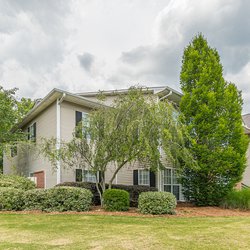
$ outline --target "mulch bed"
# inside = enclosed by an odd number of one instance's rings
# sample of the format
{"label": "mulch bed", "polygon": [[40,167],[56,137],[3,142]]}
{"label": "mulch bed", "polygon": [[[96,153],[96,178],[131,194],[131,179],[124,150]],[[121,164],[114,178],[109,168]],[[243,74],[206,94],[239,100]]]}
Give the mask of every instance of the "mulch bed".
{"label": "mulch bed", "polygon": [[187,203],[180,203],[175,210],[176,214],[174,215],[144,215],[139,213],[137,208],[131,208],[126,212],[109,212],[105,211],[99,206],[93,206],[90,211],[86,212],[51,212],[49,213],[38,210],[34,211],[1,211],[0,214],[70,214],[97,215],[120,216],[126,216],[149,217],[169,217],[173,218],[178,217],[208,217],[231,216],[250,216],[250,211],[244,211],[236,209],[225,209],[218,207],[197,207]]}

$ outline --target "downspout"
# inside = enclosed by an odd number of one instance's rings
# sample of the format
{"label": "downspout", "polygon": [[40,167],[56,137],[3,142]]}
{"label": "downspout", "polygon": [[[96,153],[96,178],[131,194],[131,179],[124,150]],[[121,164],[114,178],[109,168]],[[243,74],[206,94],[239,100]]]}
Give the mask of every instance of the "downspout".
{"label": "downspout", "polygon": [[[61,97],[62,98],[58,98],[56,104],[56,140],[57,138],[56,149],[58,150],[60,149],[61,133],[61,107],[60,105],[64,99],[66,95],[64,92]],[[56,164],[57,168],[57,184],[61,183],[61,164],[59,159]]]}
{"label": "downspout", "polygon": [[162,99],[169,97],[167,96],[173,95],[171,94],[173,93],[171,89],[170,92],[166,95],[160,98],[159,97],[159,101],[164,100]]}
{"label": "downspout", "polygon": [[[162,187],[163,187],[162,178],[162,169],[161,171],[158,165],[158,190],[160,191],[164,191]],[[160,98],[158,96],[157,101],[157,103],[162,100],[168,97],[173,93],[171,89],[168,94]],[[162,155],[162,149],[163,148],[159,147],[160,155]]]}

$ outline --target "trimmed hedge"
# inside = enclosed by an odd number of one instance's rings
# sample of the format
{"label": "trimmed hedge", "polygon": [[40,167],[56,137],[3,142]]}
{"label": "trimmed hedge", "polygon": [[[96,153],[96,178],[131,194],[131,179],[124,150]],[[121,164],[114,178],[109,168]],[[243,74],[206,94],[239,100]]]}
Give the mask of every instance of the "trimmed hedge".
{"label": "trimmed hedge", "polygon": [[105,210],[110,211],[127,211],[129,208],[129,194],[127,191],[119,189],[108,189],[103,193],[103,197],[104,205]]}
{"label": "trimmed hedge", "polygon": [[222,207],[226,208],[237,209],[250,210],[250,188],[246,188],[246,189],[239,190],[235,190],[231,192],[226,196],[221,205]]}
{"label": "trimmed hedge", "polygon": [[[133,185],[121,185],[113,184],[112,187],[112,189],[120,189],[129,192],[130,200],[130,206],[133,207],[137,207],[138,205],[138,200],[139,196],[142,192],[157,191],[158,191],[158,189],[154,187],[145,186]],[[96,205],[100,205],[100,198],[95,183],[83,182],[66,182],[56,185],[59,186],[68,186],[85,188],[91,191],[93,195],[93,204]],[[106,185],[106,188],[108,188],[108,185]]]}
{"label": "trimmed hedge", "polygon": [[14,210],[19,211],[17,210],[22,210],[24,205],[23,198],[24,192],[23,190],[10,187],[1,187],[0,190],[0,210]]}
{"label": "trimmed hedge", "polygon": [[66,211],[87,211],[89,210],[92,203],[92,194],[89,190],[81,188],[71,187],[57,187],[46,190],[46,198],[44,202],[44,210],[47,211],[61,211],[59,212]]}
{"label": "trimmed hedge", "polygon": [[167,192],[148,192],[140,194],[138,207],[140,212],[144,214],[174,214],[174,208],[175,210],[177,204],[175,196],[171,193]]}
{"label": "trimmed hedge", "polygon": [[27,178],[25,177],[12,175],[8,175],[0,174],[0,187],[10,187],[24,190],[28,190],[35,189],[35,183]]}
{"label": "trimmed hedge", "polygon": [[29,190],[25,192],[24,193],[23,197],[24,207],[25,210],[43,210],[45,209],[45,205],[44,204],[47,197],[46,196],[46,190],[42,189],[35,189],[33,190]]}

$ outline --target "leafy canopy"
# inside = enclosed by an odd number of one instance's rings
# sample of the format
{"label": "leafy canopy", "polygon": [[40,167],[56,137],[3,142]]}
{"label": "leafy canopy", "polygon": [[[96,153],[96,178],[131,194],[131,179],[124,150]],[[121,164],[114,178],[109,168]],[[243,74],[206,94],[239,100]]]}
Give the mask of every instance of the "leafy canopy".
{"label": "leafy canopy", "polygon": [[132,87],[127,94],[119,95],[114,102],[112,107],[103,107],[97,110],[92,111],[87,118],[83,119],[82,123],[78,125],[71,141],[67,142],[60,142],[61,146],[59,150],[56,149],[57,139],[45,140],[43,146],[42,150],[55,167],[58,160],[66,167],[77,167],[90,169],[94,174],[101,173],[99,180],[102,189],[100,195],[105,189],[105,176],[103,173],[110,167],[115,165],[116,167],[112,177],[109,181],[110,187],[117,173],[128,163],[138,161],[147,168],[155,171],[162,166],[159,148],[163,148],[172,163],[180,166],[184,163],[188,164],[193,163],[191,156],[185,147],[187,137],[187,133],[184,125],[180,122],[176,111],[172,105],[165,101],[157,103],[155,97],[150,92],[144,89]]}
{"label": "leafy canopy", "polygon": [[217,50],[210,47],[203,36],[199,33],[184,50],[180,80],[181,88],[184,94],[181,101],[180,108],[192,139],[189,147],[192,151],[194,157],[197,161],[199,167],[197,171],[186,169],[186,178],[184,178],[184,193],[191,199],[202,205],[211,205],[218,204],[219,200],[241,180],[245,167],[246,160],[245,155],[248,141],[243,131],[241,114],[243,101],[240,92],[233,83],[226,82],[223,77],[223,70]]}
{"label": "leafy canopy", "polygon": [[6,90],[0,85],[0,115],[1,119],[0,128],[0,171],[1,173],[2,165],[3,149],[7,143],[14,143],[17,141],[22,140],[26,137],[23,132],[15,127],[17,123],[21,121],[21,120],[26,114],[34,105],[31,99],[22,98],[19,101],[16,95],[17,88]]}

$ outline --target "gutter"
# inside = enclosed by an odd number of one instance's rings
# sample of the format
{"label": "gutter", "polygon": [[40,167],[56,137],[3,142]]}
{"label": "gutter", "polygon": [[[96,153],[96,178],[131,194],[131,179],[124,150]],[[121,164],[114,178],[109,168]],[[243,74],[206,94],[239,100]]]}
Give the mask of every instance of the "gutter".
{"label": "gutter", "polygon": [[162,100],[173,94],[173,91],[171,89],[168,94],[160,98],[159,99],[160,102]]}

